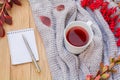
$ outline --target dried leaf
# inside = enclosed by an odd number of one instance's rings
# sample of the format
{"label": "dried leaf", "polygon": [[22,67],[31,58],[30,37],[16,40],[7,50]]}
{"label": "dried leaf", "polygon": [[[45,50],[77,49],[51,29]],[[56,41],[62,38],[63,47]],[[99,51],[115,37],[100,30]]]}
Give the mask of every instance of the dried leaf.
{"label": "dried leaf", "polygon": [[105,71],[109,70],[109,66],[105,65],[102,70],[102,73],[107,72]]}
{"label": "dried leaf", "polygon": [[108,79],[110,76],[110,74],[106,73],[102,75],[101,78],[104,79]]}
{"label": "dried leaf", "polygon": [[50,18],[49,18],[45,16],[40,16],[40,20],[41,20],[43,24],[49,27],[51,26],[51,22]]}
{"label": "dried leaf", "polygon": [[118,60],[117,59],[116,64],[120,64],[120,60]]}
{"label": "dried leaf", "polygon": [[93,80],[100,80],[101,76],[99,75]]}
{"label": "dried leaf", "polygon": [[12,0],[14,3],[21,6],[21,2],[18,0]]}
{"label": "dried leaf", "polygon": [[2,25],[3,25],[2,21],[0,21],[0,37],[4,37],[5,35],[5,31]]}
{"label": "dried leaf", "polygon": [[59,5],[56,7],[57,11],[61,11],[64,10],[65,6],[63,5]]}
{"label": "dried leaf", "polygon": [[13,3],[12,1],[11,1],[9,2],[8,2],[12,9]]}
{"label": "dried leaf", "polygon": [[110,72],[115,73],[117,73],[117,70],[113,69],[111,70],[110,71]]}
{"label": "dried leaf", "polygon": [[5,23],[10,24],[8,25],[12,25],[12,17],[7,15],[3,17],[5,17]]}
{"label": "dried leaf", "polygon": [[86,78],[86,80],[92,80],[93,79],[93,75],[87,75]]}
{"label": "dried leaf", "polygon": [[110,59],[110,63],[113,63],[115,60],[115,58],[111,57]]}
{"label": "dried leaf", "polygon": [[12,8],[13,3],[18,4],[16,5],[21,5],[21,2],[18,0],[0,0],[0,37],[3,37],[5,35],[5,31],[3,27],[3,24],[6,23],[10,25],[12,24],[12,17],[9,15],[8,10]]}
{"label": "dried leaf", "polygon": [[94,77],[97,77],[100,73],[102,71],[98,70],[96,76]]}
{"label": "dried leaf", "polygon": [[3,26],[3,23],[0,19],[0,26]]}
{"label": "dried leaf", "polygon": [[5,7],[7,9],[11,9],[11,6],[7,1]]}
{"label": "dried leaf", "polygon": [[4,5],[0,3],[0,8]]}
{"label": "dried leaf", "polygon": [[100,70],[101,72],[104,66],[103,62],[101,62],[100,65]]}
{"label": "dried leaf", "polygon": [[3,23],[5,20],[5,18],[3,13],[1,13],[0,18],[0,19]]}
{"label": "dried leaf", "polygon": [[109,69],[112,69],[114,67],[115,63],[114,62],[109,65]]}

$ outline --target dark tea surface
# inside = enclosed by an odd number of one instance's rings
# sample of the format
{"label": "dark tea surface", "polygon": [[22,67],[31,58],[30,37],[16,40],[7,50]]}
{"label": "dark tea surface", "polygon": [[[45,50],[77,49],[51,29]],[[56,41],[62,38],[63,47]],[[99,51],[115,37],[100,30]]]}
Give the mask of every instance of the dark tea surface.
{"label": "dark tea surface", "polygon": [[75,46],[80,47],[85,45],[85,43],[86,45],[89,39],[89,36],[86,30],[78,26],[74,26],[74,27],[70,29],[67,33],[66,37],[69,43]]}

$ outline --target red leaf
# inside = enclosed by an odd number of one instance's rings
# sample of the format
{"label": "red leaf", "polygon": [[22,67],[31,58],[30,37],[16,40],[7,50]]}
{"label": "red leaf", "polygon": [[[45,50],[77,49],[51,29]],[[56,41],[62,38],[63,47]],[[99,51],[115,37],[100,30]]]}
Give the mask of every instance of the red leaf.
{"label": "red leaf", "polygon": [[94,11],[96,9],[100,8],[102,6],[103,2],[103,0],[97,0],[91,4],[90,3],[90,7],[89,5],[90,9]]}
{"label": "red leaf", "polygon": [[9,2],[8,2],[11,7],[13,6],[13,2],[11,1]]}
{"label": "red leaf", "polygon": [[82,7],[86,7],[87,5],[88,0],[82,0],[81,3]]}
{"label": "red leaf", "polygon": [[51,22],[50,18],[49,18],[45,16],[40,16],[40,20],[41,20],[43,24],[49,27],[51,26]]}
{"label": "red leaf", "polygon": [[101,76],[99,75],[93,80],[100,80]]}
{"label": "red leaf", "polygon": [[2,21],[0,21],[0,37],[4,37],[5,35],[5,31],[2,25]]}
{"label": "red leaf", "polygon": [[10,25],[12,24],[12,17],[7,15],[3,16],[5,17],[5,22]]}
{"label": "red leaf", "polygon": [[11,9],[11,6],[7,1],[5,7],[7,9]]}
{"label": "red leaf", "polygon": [[0,26],[3,26],[3,23],[0,19]]}
{"label": "red leaf", "polygon": [[120,22],[120,19],[118,19],[118,22]]}
{"label": "red leaf", "polygon": [[117,42],[117,46],[120,46],[120,37]]}
{"label": "red leaf", "polygon": [[21,2],[18,0],[12,0],[14,3],[21,6]]}
{"label": "red leaf", "polygon": [[107,8],[107,7],[109,3],[110,2],[103,2],[102,7],[103,8]]}
{"label": "red leaf", "polygon": [[57,11],[61,11],[64,10],[65,6],[63,5],[59,5],[56,7]]}
{"label": "red leaf", "polygon": [[93,75],[87,75],[86,78],[86,80],[91,80],[93,77]]}
{"label": "red leaf", "polygon": [[5,20],[5,18],[3,13],[1,13],[0,19],[3,23]]}
{"label": "red leaf", "polygon": [[115,37],[119,38],[120,36],[120,28],[117,28],[116,30]]}

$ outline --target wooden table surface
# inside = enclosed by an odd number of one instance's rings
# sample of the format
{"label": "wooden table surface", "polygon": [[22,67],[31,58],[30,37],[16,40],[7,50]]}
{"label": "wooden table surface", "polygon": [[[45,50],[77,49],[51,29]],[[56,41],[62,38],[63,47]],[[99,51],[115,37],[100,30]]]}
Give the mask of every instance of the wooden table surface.
{"label": "wooden table surface", "polygon": [[41,39],[39,34],[37,30],[36,29],[33,18],[31,12],[30,4],[29,4],[28,0],[19,0],[22,2],[22,6],[20,6],[14,5],[12,9],[9,12],[13,19],[13,24],[10,26],[5,24],[4,27],[6,31],[6,32],[16,30],[28,28],[34,28],[35,30],[35,34],[39,56],[40,59],[38,63],[40,66],[42,71],[39,73],[36,72],[35,69],[34,65],[31,63],[29,63],[13,66],[11,64],[10,52],[9,48],[7,36],[3,37],[5,38],[0,38],[0,80],[51,80],[51,76],[50,71],[49,69],[46,55],[43,43],[42,44],[42,39]]}

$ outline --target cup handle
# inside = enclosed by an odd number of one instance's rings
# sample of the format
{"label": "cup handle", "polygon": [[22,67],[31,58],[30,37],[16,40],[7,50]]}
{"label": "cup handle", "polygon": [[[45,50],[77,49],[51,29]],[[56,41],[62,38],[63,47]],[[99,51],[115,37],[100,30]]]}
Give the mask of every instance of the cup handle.
{"label": "cup handle", "polygon": [[90,26],[93,24],[92,21],[88,20],[90,21],[87,21],[87,25]]}

